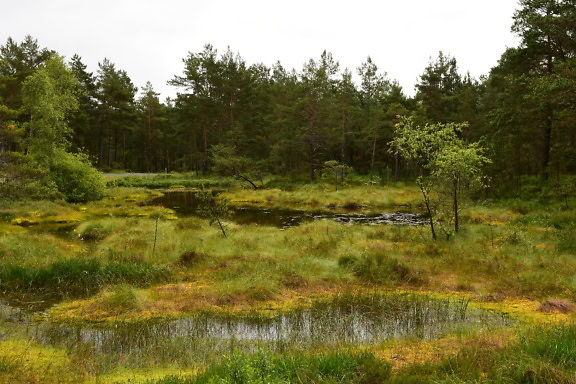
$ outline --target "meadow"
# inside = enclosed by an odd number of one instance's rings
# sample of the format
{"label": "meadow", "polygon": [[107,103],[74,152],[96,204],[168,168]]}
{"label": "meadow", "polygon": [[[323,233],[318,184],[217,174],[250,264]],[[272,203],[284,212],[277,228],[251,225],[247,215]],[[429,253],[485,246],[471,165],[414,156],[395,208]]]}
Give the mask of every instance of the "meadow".
{"label": "meadow", "polygon": [[[419,188],[411,184],[368,185],[360,176],[335,189],[331,183],[295,184],[279,179],[263,180],[261,189],[249,189],[229,178],[207,179],[186,175],[109,179],[108,196],[101,201],[85,204],[39,201],[2,203],[0,210],[0,287],[4,302],[0,311],[0,381],[15,383],[330,383],[342,382],[361,383],[576,383],[576,329],[573,312],[576,287],[576,203],[539,195],[501,200],[478,196],[462,211],[462,228],[458,234],[451,233],[441,214],[438,219],[441,236],[434,242],[426,225],[349,225],[329,219],[312,219],[287,228],[234,222],[233,217],[221,214],[227,237],[209,217],[179,214],[178,210],[155,205],[151,201],[170,191],[186,191],[196,188],[216,189],[232,211],[246,208],[267,210],[296,209],[300,212],[333,212],[340,214],[378,212],[424,213]],[[449,303],[465,303],[468,311],[483,311],[509,319],[506,325],[481,324],[453,328],[432,337],[417,336],[392,337],[369,343],[315,344],[303,347],[285,341],[279,346],[254,340],[225,343],[216,339],[195,339],[193,348],[186,334],[152,340],[144,330],[133,349],[112,337],[113,329],[144,329],[204,314],[230,322],[249,319],[270,319],[341,298],[399,294]],[[95,329],[115,343],[95,344]],[[35,337],[28,332],[32,324],[49,337]],[[427,321],[430,315],[425,307],[419,321]]]}

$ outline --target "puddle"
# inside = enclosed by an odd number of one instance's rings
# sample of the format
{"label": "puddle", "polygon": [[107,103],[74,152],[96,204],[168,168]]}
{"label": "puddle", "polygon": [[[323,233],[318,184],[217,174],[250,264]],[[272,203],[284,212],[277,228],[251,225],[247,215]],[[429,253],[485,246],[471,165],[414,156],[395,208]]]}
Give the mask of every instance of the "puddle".
{"label": "puddle", "polygon": [[[235,207],[231,209],[230,219],[239,224],[254,224],[284,228],[292,227],[315,220],[328,219],[345,224],[372,225],[421,225],[426,224],[426,216],[419,214],[398,212],[394,213],[372,213],[348,212],[332,213],[318,212],[314,213],[293,209],[274,209],[262,207],[254,207]],[[194,191],[170,191],[151,201],[149,205],[158,205],[175,210],[180,217],[192,216],[198,216],[198,205]]]}
{"label": "puddle", "polygon": [[46,323],[33,324],[22,317],[22,311],[3,305],[0,309],[0,314],[4,319],[9,318],[27,325],[26,329],[29,337],[41,343],[64,346],[70,348],[91,346],[96,352],[113,353],[132,353],[176,342],[187,348],[194,348],[211,343],[227,349],[233,346],[251,346],[264,344],[271,348],[294,347],[309,347],[342,344],[351,345],[367,345],[407,337],[433,339],[463,327],[498,327],[511,325],[511,320],[495,312],[469,308],[466,300],[443,300],[405,294],[365,296],[344,296],[329,302],[316,302],[310,307],[270,317],[264,317],[251,314],[240,316],[225,316],[206,313],[178,320],[119,324],[109,328],[85,327]]}

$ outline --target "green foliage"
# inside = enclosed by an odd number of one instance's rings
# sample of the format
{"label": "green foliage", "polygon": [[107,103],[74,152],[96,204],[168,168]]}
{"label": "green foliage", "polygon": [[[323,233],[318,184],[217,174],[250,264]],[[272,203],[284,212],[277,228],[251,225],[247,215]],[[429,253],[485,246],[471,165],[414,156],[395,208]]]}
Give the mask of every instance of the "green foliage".
{"label": "green foliage", "polygon": [[74,154],[61,151],[57,151],[50,165],[50,175],[57,187],[60,193],[64,195],[67,201],[72,202],[87,202],[101,199],[106,194],[106,185],[103,177],[100,172],[93,168],[86,156],[82,154]]}
{"label": "green foliage", "polygon": [[170,275],[169,269],[161,266],[157,266],[142,262],[103,262],[99,259],[88,258],[84,259],[64,259],[45,266],[32,266],[12,264],[4,264],[0,266],[0,287],[21,290],[34,290],[49,289],[60,294],[81,294],[92,293],[105,285],[126,283],[142,286],[166,280]]}
{"label": "green foliage", "polygon": [[234,354],[223,364],[211,366],[203,373],[191,378],[169,377],[149,383],[162,384],[192,384],[215,383],[238,384],[279,384],[300,383],[304,384],[321,383],[325,384],[334,383],[378,384],[383,382],[390,377],[391,373],[390,365],[378,359],[372,354],[368,352],[359,353],[347,352],[338,352],[311,355],[297,354],[274,355],[266,351],[251,355]]}
{"label": "green foliage", "polygon": [[217,224],[225,238],[226,234],[225,228],[221,220],[229,214],[228,201],[225,199],[220,198],[211,191],[208,192],[204,191],[196,192],[196,198],[198,202],[198,211],[206,216],[210,219],[210,225]]}
{"label": "green foliage", "polygon": [[237,155],[236,147],[223,144],[213,145],[211,149],[211,154],[214,165],[214,171],[218,174],[226,176],[233,176],[245,172],[248,166],[249,159]]}
{"label": "green foliage", "polygon": [[107,179],[107,186],[112,187],[130,187],[156,189],[170,189],[177,186],[180,187],[200,189],[224,189],[232,187],[235,184],[231,178],[221,177],[198,177],[190,173],[171,173],[167,174],[163,174],[144,176],[130,176]]}
{"label": "green foliage", "polygon": [[30,120],[27,124],[27,147],[30,154],[42,164],[47,164],[58,149],[63,149],[67,147],[70,130],[67,123],[67,115],[78,107],[76,93],[78,86],[78,82],[73,73],[69,70],[61,57],[55,56],[46,62],[44,67],[40,68],[24,81],[22,92],[24,108],[30,116]]}
{"label": "green foliage", "polygon": [[1,170],[1,174],[6,180],[0,183],[0,191],[1,195],[4,199],[15,200],[27,199],[32,200],[39,200],[43,199],[50,200],[60,199],[64,196],[58,190],[57,186],[52,178],[48,169],[41,166],[30,156],[15,152],[4,154],[6,162],[6,166]]}
{"label": "green foliage", "polygon": [[350,167],[335,160],[331,160],[324,163],[323,177],[332,178],[337,191],[339,182],[343,183],[346,177],[351,171],[351,167]]}
{"label": "green foliage", "polygon": [[531,357],[540,360],[547,361],[565,369],[576,369],[576,348],[573,347],[576,345],[576,326],[557,325],[549,328],[540,327],[524,332],[516,348]]}
{"label": "green foliage", "polygon": [[[457,124],[453,123],[416,125],[413,118],[400,117],[396,127],[396,136],[392,143],[393,152],[417,164],[421,170],[421,175],[417,181],[422,193],[430,220],[432,236],[436,240],[436,235],[433,222],[435,211],[433,207],[447,200],[454,219],[454,228],[457,233],[459,229],[459,212],[461,208],[461,196],[472,191],[476,188],[485,186],[483,172],[484,165],[491,163],[489,159],[483,155],[483,148],[477,143],[467,143],[458,136],[468,124]],[[433,195],[446,198],[434,203]]]}

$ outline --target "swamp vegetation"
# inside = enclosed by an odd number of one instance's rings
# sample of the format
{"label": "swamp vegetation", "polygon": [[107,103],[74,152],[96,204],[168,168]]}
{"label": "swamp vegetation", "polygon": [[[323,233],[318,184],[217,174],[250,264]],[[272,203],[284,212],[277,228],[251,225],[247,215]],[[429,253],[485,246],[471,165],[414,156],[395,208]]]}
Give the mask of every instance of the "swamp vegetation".
{"label": "swamp vegetation", "polygon": [[128,74],[104,58],[94,76],[77,54],[69,62],[28,35],[20,44],[10,38],[0,49],[0,383],[219,384],[405,383],[576,384],[576,61],[575,0],[520,0],[511,29],[519,36],[519,47],[508,48],[488,75],[477,79],[459,74],[456,59],[440,52],[419,77],[415,95],[411,98],[368,57],[357,70],[359,84],[327,51],[305,63],[301,71],[248,63],[230,50],[221,55],[210,45],[185,57],[183,74],[168,81],[181,92],[162,103],[149,82],[139,95]]}
{"label": "swamp vegetation", "polygon": [[[227,236],[200,210],[194,209],[194,190],[110,187],[108,198],[88,204],[36,201],[11,203],[2,207],[0,285],[2,291],[0,356],[2,380],[9,382],[187,383],[230,382],[356,382],[360,383],[449,382],[574,382],[576,332],[572,312],[575,288],[576,212],[557,200],[512,200],[476,202],[462,212],[462,227],[457,237],[432,239],[423,219],[383,223],[339,218],[379,217],[386,214],[420,218],[424,211],[417,185],[368,186],[350,181],[335,191],[332,184],[302,185],[290,191],[275,188],[254,190],[235,185],[214,195],[227,201],[227,213],[221,217]],[[286,226],[268,217],[284,216],[286,212],[303,219]],[[170,181],[193,175],[150,177]],[[140,183],[140,178],[125,178],[123,183]],[[249,218],[233,214],[249,208]]]}

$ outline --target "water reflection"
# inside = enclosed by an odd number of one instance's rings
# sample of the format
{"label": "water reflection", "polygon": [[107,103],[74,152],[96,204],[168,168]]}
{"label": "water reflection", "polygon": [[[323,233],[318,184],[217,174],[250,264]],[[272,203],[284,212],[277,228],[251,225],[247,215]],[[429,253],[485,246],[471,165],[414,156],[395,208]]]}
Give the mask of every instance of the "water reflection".
{"label": "water reflection", "polygon": [[[394,213],[375,213],[365,214],[357,212],[333,213],[318,212],[314,213],[293,209],[281,209],[249,206],[251,207],[237,207],[233,208],[230,218],[238,224],[254,224],[286,228],[297,226],[305,222],[321,219],[330,219],[345,224],[376,225],[423,225],[426,221],[426,216],[419,214],[398,212]],[[151,201],[149,205],[158,205],[175,210],[179,216],[193,216],[198,215],[198,203],[194,191],[169,191]]]}
{"label": "water reflection", "polygon": [[270,317],[266,317],[249,314],[242,316],[226,316],[204,313],[191,317],[172,321],[131,323],[123,323],[107,328],[73,326],[60,324],[42,323],[28,326],[28,335],[43,344],[62,345],[71,348],[80,345],[89,345],[98,352],[115,353],[129,353],[156,348],[171,341],[178,341],[187,345],[203,345],[210,341],[227,347],[233,344],[266,344],[275,348],[287,345],[304,347],[339,344],[364,345],[405,337],[416,337],[424,339],[436,338],[449,331],[466,326],[472,327],[507,326],[511,321],[497,313],[469,308],[465,300],[441,300],[420,296],[394,294],[390,295],[352,296],[341,297],[329,302],[317,302],[310,307]]}

